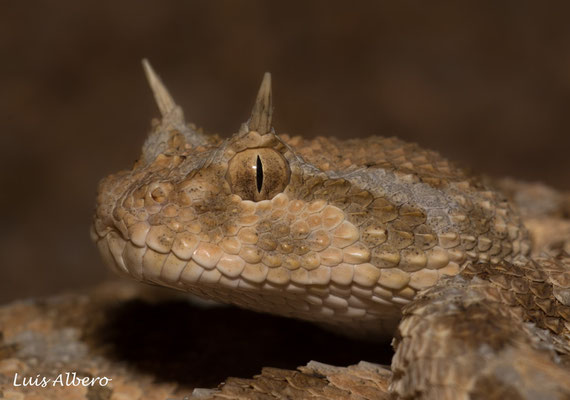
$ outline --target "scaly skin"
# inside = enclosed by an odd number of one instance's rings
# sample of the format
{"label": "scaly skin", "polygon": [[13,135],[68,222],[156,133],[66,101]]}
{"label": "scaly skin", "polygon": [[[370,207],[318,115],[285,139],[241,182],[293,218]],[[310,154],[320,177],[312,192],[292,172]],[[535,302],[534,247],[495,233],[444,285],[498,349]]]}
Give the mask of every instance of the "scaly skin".
{"label": "scaly skin", "polygon": [[[145,282],[187,291],[199,296],[259,311],[308,320],[348,334],[380,338],[397,334],[391,391],[402,398],[462,398],[497,395],[531,399],[537,390],[535,382],[550,381],[539,394],[570,395],[570,388],[560,356],[569,354],[570,271],[564,259],[533,261],[527,257],[530,247],[528,235],[518,215],[506,199],[433,152],[394,138],[374,137],[344,141],[320,137],[312,140],[276,134],[271,126],[272,105],[269,74],[264,78],[250,119],[229,140],[207,135],[185,123],[181,112],[147,62],[145,68],[163,117],[154,127],[134,168],[109,176],[100,184],[92,236],[108,265],[121,274]],[[531,360],[543,367],[520,367]],[[538,378],[531,372],[540,370],[543,378]]]}

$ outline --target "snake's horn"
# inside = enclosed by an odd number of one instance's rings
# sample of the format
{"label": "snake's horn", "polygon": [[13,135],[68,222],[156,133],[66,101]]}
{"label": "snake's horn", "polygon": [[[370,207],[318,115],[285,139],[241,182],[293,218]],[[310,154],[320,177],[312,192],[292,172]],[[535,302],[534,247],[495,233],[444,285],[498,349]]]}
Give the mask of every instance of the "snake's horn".
{"label": "snake's horn", "polygon": [[271,130],[272,115],[273,111],[272,104],[271,74],[267,71],[264,75],[252,112],[251,116],[248,122],[248,126],[249,130],[256,131],[261,134],[265,134]]}
{"label": "snake's horn", "polygon": [[157,75],[147,59],[143,59],[142,62],[145,73],[148,81],[161,114],[163,118],[164,117],[171,113],[176,107],[174,100],[165,86],[162,82],[159,76]]}
{"label": "snake's horn", "polygon": [[159,124],[153,124],[153,128],[143,145],[142,156],[139,161],[145,165],[152,162],[160,154],[164,153],[165,151],[176,152],[188,145],[195,146],[205,145],[207,142],[205,135],[197,131],[194,126],[186,124],[182,109],[177,105],[157,74],[156,74],[147,59],[143,59],[142,63],[148,81],[161,114],[162,118]]}

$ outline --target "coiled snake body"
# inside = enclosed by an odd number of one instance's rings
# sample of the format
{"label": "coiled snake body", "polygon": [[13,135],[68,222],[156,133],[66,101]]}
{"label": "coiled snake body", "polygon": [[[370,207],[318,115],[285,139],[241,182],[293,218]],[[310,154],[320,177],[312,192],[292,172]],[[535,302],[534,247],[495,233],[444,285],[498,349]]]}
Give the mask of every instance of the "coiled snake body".
{"label": "coiled snake body", "polygon": [[270,74],[265,75],[250,118],[229,140],[207,135],[184,121],[183,114],[148,63],[143,64],[163,118],[154,126],[133,169],[109,176],[100,183],[92,235],[106,263],[119,273],[138,280],[190,292],[198,296],[259,311],[308,320],[348,334],[371,337],[396,336],[391,391],[400,398],[490,398],[494,395],[512,398],[570,397],[565,363],[570,350],[570,270],[564,257],[529,259],[530,239],[516,211],[500,193],[490,189],[434,152],[393,138],[374,137],[348,140],[318,138],[311,140],[276,134],[271,125],[272,112]]}

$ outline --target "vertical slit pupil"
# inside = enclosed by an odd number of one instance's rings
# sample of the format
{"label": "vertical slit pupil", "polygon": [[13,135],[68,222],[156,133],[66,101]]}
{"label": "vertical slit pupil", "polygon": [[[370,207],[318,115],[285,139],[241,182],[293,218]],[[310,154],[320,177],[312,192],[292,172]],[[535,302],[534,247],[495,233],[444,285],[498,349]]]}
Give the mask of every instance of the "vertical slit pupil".
{"label": "vertical slit pupil", "polygon": [[257,156],[256,167],[256,180],[258,193],[262,192],[261,191],[262,186],[263,182],[263,166],[260,158],[258,154]]}

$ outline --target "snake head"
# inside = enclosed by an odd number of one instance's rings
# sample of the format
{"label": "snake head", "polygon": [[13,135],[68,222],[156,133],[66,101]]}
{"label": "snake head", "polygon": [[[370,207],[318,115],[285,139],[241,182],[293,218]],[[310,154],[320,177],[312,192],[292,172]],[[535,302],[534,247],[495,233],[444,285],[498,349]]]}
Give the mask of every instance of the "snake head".
{"label": "snake head", "polygon": [[467,264],[480,259],[495,262],[525,251],[526,237],[506,202],[468,177],[437,154],[394,138],[373,137],[348,141],[320,138],[310,140],[276,134],[272,126],[271,76],[264,76],[249,120],[233,136],[224,140],[204,133],[184,120],[184,115],[146,60],[143,64],[162,116],[143,145],[142,155],[131,170],[111,175],[100,182],[92,236],[107,264],[118,273],[145,282],[175,288],[209,299],[233,304],[250,309],[310,320],[362,333],[367,330],[391,334],[400,316],[401,306],[410,302],[418,291],[435,284],[443,275],[457,275]]}

